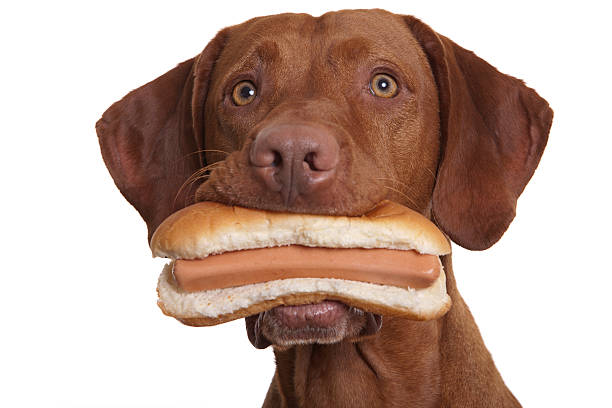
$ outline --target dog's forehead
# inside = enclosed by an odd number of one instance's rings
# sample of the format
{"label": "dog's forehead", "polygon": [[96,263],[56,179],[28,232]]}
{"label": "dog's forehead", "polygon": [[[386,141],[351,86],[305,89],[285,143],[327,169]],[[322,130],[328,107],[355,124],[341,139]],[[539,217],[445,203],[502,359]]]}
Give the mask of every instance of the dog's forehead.
{"label": "dog's forehead", "polygon": [[404,24],[401,16],[382,10],[342,10],[344,11],[329,12],[317,17],[306,14],[298,14],[288,13],[254,18],[234,27],[248,30],[249,34],[275,38],[279,36],[294,34],[306,39],[316,40],[320,38],[327,38],[336,36],[357,35],[380,38],[385,37],[389,39],[396,36],[392,35],[400,31],[409,32]]}
{"label": "dog's forehead", "polygon": [[313,17],[307,14],[284,14],[254,18],[229,30],[229,40],[219,62],[232,65],[249,55],[255,54],[273,59],[292,57],[304,61],[306,55],[317,55],[326,57],[342,57],[343,52],[357,53],[361,50],[365,53],[372,55],[403,57],[409,59],[415,57],[416,50],[420,48],[401,16],[381,10],[346,10],[324,14],[319,17]]}

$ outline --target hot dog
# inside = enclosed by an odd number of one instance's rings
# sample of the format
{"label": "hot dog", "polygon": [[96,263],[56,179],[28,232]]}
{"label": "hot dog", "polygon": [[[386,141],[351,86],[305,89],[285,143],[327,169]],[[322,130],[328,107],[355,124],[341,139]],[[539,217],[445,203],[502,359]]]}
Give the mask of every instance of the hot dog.
{"label": "hot dog", "polygon": [[450,253],[450,244],[442,232],[423,216],[396,203],[383,201],[362,217],[329,216],[272,212],[228,206],[210,202],[197,203],[175,213],[163,222],[152,237],[151,248],[154,256],[168,257],[172,260],[164,269],[158,283],[159,305],[163,312],[189,325],[214,325],[264,311],[276,306],[312,303],[328,299],[334,299],[373,313],[398,315],[418,320],[434,319],[444,314],[450,306],[450,299],[446,293],[444,272],[438,256]]}

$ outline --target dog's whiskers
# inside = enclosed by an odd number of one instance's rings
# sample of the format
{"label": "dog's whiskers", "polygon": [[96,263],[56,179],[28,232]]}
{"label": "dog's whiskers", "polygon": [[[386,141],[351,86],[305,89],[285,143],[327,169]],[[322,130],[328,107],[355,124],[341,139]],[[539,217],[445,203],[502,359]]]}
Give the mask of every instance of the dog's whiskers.
{"label": "dog's whiskers", "polygon": [[174,198],[173,202],[173,206],[176,206],[176,201],[183,190],[184,189],[189,186],[190,187],[197,181],[203,179],[208,178],[210,174],[205,174],[213,169],[220,167],[224,164],[224,161],[219,161],[203,167],[197,170],[190,176],[183,183],[177,192]]}
{"label": "dog's whiskers", "polygon": [[232,153],[222,150],[212,149],[202,149],[184,155],[174,161],[174,164],[185,161],[185,160],[194,155],[197,154],[208,152],[213,152],[225,154],[227,156],[228,156]]}
{"label": "dog's whiskers", "polygon": [[403,187],[407,190],[410,190],[411,188],[412,187],[396,179],[388,177],[377,177],[376,180],[385,180],[390,181],[393,183],[399,184],[399,185]]}
{"label": "dog's whiskers", "polygon": [[[410,193],[413,187],[394,178],[386,177],[377,177],[376,180],[386,180],[396,184],[404,188],[402,189]],[[402,191],[393,187],[383,185],[383,187],[393,191],[403,196],[409,201],[416,207],[419,207],[416,203],[409,195]]]}
{"label": "dog's whiskers", "polygon": [[436,177],[436,176],[432,170],[427,167],[425,167],[425,169],[431,176],[434,181],[435,181]]}
{"label": "dog's whiskers", "polygon": [[226,155],[230,155],[232,153],[223,150],[213,149],[201,149],[188,154],[183,157],[186,158],[195,154],[210,152],[217,153],[221,153]]}
{"label": "dog's whiskers", "polygon": [[407,200],[416,208],[418,208],[418,204],[411,198],[406,194],[399,190],[386,185],[384,185],[381,187],[388,189],[397,193],[404,197]]}

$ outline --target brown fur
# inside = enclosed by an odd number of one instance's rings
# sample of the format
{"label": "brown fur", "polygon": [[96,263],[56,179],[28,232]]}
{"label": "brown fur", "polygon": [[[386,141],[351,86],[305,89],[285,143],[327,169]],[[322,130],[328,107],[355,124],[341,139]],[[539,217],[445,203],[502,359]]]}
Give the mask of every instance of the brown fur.
{"label": "brown fur", "polygon": [[[431,217],[455,242],[469,249],[486,249],[498,240],[514,217],[516,200],[535,170],[545,146],[553,115],[546,102],[518,79],[505,75],[416,19],[374,10],[328,13],[318,18],[292,14],[257,18],[221,31],[201,54],[133,92],[109,108],[97,125],[103,156],[118,187],[146,220],[150,235],[164,218],[194,200],[208,200],[262,209],[329,214],[359,215],[387,197]],[[441,320],[421,322],[386,316],[380,333],[356,342],[346,341],[331,345],[310,345],[275,350],[277,368],[264,407],[447,407],[520,407],[501,379],[469,311],[458,293],[449,256],[442,259],[447,273],[447,288],[454,305]],[[341,150],[336,178],[327,191],[298,198],[287,208],[274,192],[255,181],[248,160],[248,148],[261,128],[295,122],[322,127],[336,138]],[[374,98],[367,86],[372,75],[380,71],[393,75],[401,86],[396,98]],[[236,107],[227,97],[234,83],[247,79],[258,85],[258,96],[251,105]],[[213,166],[209,176],[202,170],[206,163]]]}
{"label": "brown fur", "polygon": [[408,404],[415,407],[520,407],[519,403],[505,385],[486,348],[471,314],[457,290],[452,271],[450,256],[445,256],[442,261],[448,273],[447,287],[453,302],[452,309],[441,319],[425,322],[420,322],[385,316],[382,329],[378,334],[359,342],[346,342],[330,345],[317,345],[297,346],[287,350],[275,349],[277,370],[264,404],[264,408],[279,407],[404,407]]}

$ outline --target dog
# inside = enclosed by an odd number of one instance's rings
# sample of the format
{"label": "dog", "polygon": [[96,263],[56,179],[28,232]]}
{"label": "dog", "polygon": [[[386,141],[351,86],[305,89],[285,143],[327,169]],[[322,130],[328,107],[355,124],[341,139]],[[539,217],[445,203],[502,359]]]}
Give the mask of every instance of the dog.
{"label": "dog", "polygon": [[[221,30],[198,56],[182,63],[164,75],[135,90],[109,108],[96,125],[103,158],[119,190],[147,222],[149,237],[166,217],[194,201],[213,201],[251,208],[300,213],[358,216],[385,198],[396,201],[427,216],[457,244],[471,250],[484,250],[499,240],[515,216],[516,201],[533,174],[547,143],[553,112],[544,99],[518,79],[508,76],[415,18],[377,10],[353,10],[328,13],[316,18],[305,14],[285,14],[258,18]],[[276,370],[263,407],[520,407],[519,402],[506,387],[457,288],[449,255],[442,258],[453,307],[441,320],[419,322],[386,316],[379,330],[361,338],[347,338],[330,345],[318,344],[315,330],[306,344],[279,347],[274,344],[292,342],[292,330],[271,319],[262,321],[276,358]],[[342,323],[346,333],[359,333],[364,321],[347,309]],[[255,330],[250,317],[246,319],[247,331]]]}

